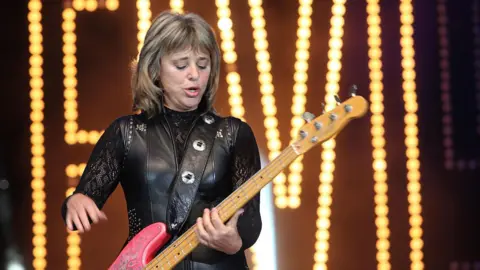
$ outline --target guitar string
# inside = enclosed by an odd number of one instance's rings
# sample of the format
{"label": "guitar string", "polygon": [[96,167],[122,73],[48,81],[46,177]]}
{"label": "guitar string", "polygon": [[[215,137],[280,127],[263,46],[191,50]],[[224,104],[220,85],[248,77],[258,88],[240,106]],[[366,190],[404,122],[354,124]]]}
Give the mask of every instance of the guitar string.
{"label": "guitar string", "polygon": [[[225,211],[230,210],[232,207],[235,208],[237,204],[230,202],[233,195],[237,190],[244,191],[250,189],[256,180],[253,180],[253,178],[259,177],[260,174],[264,174],[271,173],[273,170],[283,166],[285,160],[286,160],[292,156],[289,155],[294,154],[293,157],[298,156],[291,144],[283,150],[279,156],[275,159],[266,167],[250,178],[244,185],[239,187],[224,200],[218,207],[222,206],[222,210]],[[176,262],[177,260],[173,258],[168,259],[173,254],[174,257],[178,252],[174,251],[179,248],[182,250],[188,246],[181,248],[185,242],[190,242],[193,240],[198,240],[196,236],[195,230],[196,224],[190,228],[181,236],[176,240],[179,242],[176,247],[170,246],[159,255],[159,257],[153,259],[149,265],[152,263],[157,264],[167,259],[167,262],[173,261]],[[329,130],[331,130],[334,128],[328,124]],[[164,253],[165,253],[161,258],[160,256]],[[257,187],[256,183],[254,187]],[[271,180],[267,181],[270,182]],[[224,202],[225,204],[223,207]]]}
{"label": "guitar string", "polygon": [[[181,248],[185,241],[190,240],[191,236],[195,236],[194,229],[193,231],[194,226],[187,231],[179,242],[176,247],[171,246],[170,250],[165,253],[164,256],[158,258],[153,261],[159,260],[160,262],[166,259],[172,255],[172,253],[178,253],[173,251],[176,249]],[[263,173],[271,173],[272,169],[277,169],[277,167],[273,166],[280,162],[283,163],[284,159],[288,158],[292,152],[289,150],[294,150],[290,147],[286,149],[283,157],[281,157],[273,162],[272,161],[272,166],[268,166],[266,170],[263,171]],[[223,201],[225,202],[224,206],[222,203],[220,204],[222,212],[226,212],[231,209],[231,206],[235,206],[238,204],[231,202],[228,197]],[[246,190],[251,189],[252,183],[256,188],[259,184],[254,184],[255,180],[250,181],[246,181],[246,185],[242,186],[237,189],[244,193]],[[234,194],[232,193],[229,197],[230,197]],[[253,177],[258,177],[257,175]],[[170,261],[171,259],[167,260]],[[175,259],[172,260],[176,261]]]}
{"label": "guitar string", "polygon": [[[228,199],[238,190],[244,194],[255,188],[258,188],[258,184],[255,183],[257,179],[253,179],[260,177],[260,179],[264,179],[259,174],[266,174],[270,173],[275,169],[282,166],[285,160],[292,157],[291,154],[297,155],[291,146],[288,146],[285,150],[283,155],[273,161],[270,166],[267,166],[265,170],[261,173],[257,174],[252,177],[252,181],[248,181],[242,186],[238,188],[231,194],[218,206],[222,212],[226,212],[231,211],[232,207],[234,210],[238,204],[234,203],[232,199]],[[194,228],[197,226],[195,225],[188,229],[184,235],[180,237],[179,242],[175,247],[172,246],[168,247],[164,255],[160,257],[153,259],[151,263],[156,264],[161,262],[166,259],[168,263],[171,259],[167,258],[178,253],[174,250],[181,247],[186,241],[191,242],[191,236],[195,236]],[[280,162],[279,166],[275,166]],[[243,195],[244,198],[248,196]],[[254,188],[251,186],[254,185]],[[225,202],[225,204],[222,203]]]}

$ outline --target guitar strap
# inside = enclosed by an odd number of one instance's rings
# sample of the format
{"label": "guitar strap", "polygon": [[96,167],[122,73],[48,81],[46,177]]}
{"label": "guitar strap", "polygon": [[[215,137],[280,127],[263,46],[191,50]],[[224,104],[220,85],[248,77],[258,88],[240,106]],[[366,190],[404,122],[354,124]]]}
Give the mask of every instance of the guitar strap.
{"label": "guitar strap", "polygon": [[176,235],[184,225],[189,215],[196,196],[197,191],[205,170],[216,136],[216,132],[220,122],[220,118],[215,116],[211,112],[201,116],[201,119],[197,120],[194,128],[188,138],[183,157],[179,170],[176,175],[170,195],[167,207],[166,219],[168,230],[171,235]]}

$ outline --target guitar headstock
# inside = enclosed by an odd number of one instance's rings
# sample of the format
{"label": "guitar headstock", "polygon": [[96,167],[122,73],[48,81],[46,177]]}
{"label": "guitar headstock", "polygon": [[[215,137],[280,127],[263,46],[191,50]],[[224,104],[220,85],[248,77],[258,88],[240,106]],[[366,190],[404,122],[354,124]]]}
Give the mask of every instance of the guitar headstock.
{"label": "guitar headstock", "polygon": [[323,142],[337,135],[345,126],[349,122],[354,119],[359,118],[366,114],[368,107],[368,103],[362,96],[357,96],[353,93],[351,93],[351,97],[345,101],[341,103],[339,97],[335,96],[338,105],[333,109],[315,118],[313,114],[306,112],[303,117],[307,123],[302,126],[299,130],[299,135],[297,140],[292,145],[298,154],[303,154],[318,144]]}

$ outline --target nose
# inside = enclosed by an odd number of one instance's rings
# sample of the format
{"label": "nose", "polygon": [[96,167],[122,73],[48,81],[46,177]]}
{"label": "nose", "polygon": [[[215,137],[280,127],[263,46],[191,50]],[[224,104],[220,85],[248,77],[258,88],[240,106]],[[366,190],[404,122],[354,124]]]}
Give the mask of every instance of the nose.
{"label": "nose", "polygon": [[199,77],[199,73],[198,69],[195,65],[190,68],[189,76],[188,76],[190,80],[197,80]]}

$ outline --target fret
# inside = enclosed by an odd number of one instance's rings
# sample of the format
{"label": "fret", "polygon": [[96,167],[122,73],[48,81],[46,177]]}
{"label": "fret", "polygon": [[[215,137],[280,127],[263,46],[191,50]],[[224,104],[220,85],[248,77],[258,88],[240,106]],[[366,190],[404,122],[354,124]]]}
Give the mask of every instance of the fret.
{"label": "fret", "polygon": [[249,197],[247,196],[246,196],[244,191],[244,187],[241,186],[237,189],[241,192],[239,193],[242,193],[243,197]]}
{"label": "fret", "polygon": [[[259,171],[234,191],[217,206],[221,220],[225,222],[241,207],[254,197],[266,185],[299,156],[311,149],[316,144],[325,141],[335,136],[350,120],[361,117],[367,112],[368,104],[365,99],[354,95],[356,89],[355,85],[351,90],[352,97],[343,105],[330,111],[329,115],[338,115],[340,119],[335,119],[337,122],[332,122],[333,119],[329,119],[327,115],[317,117],[313,123],[311,123],[314,117],[303,118],[309,123],[302,127],[303,135],[299,141],[288,146],[265,167]],[[189,229],[174,242],[175,244],[167,248],[147,265],[147,269],[169,269],[176,265],[172,260],[181,260],[199,244],[195,231],[196,224]],[[345,110],[351,115],[345,115]]]}
{"label": "fret", "polygon": [[[280,155],[266,167],[256,175],[254,176],[223,201],[218,207],[220,211],[227,215],[225,217],[221,217],[224,222],[229,216],[234,214],[235,210],[238,208],[239,204],[243,205],[246,203],[258,193],[261,188],[269,182],[271,178],[275,177],[283,169],[284,165],[292,161],[296,158],[296,154],[290,146],[284,150],[282,154]],[[231,209],[233,205],[235,209]]]}
{"label": "fret", "polygon": [[[286,147],[283,152],[267,166],[258,172],[242,185],[238,188],[217,206],[221,220],[225,222],[241,207],[254,197],[270,180],[280,173],[287,164],[294,160],[297,156],[292,147]],[[195,231],[196,225],[194,225],[175,241],[175,243],[179,243],[166,248],[162,253],[164,256],[155,258],[150,265],[152,270],[157,266],[163,266],[167,265],[172,268],[172,262],[176,263],[176,262],[181,260],[199,244]]]}

